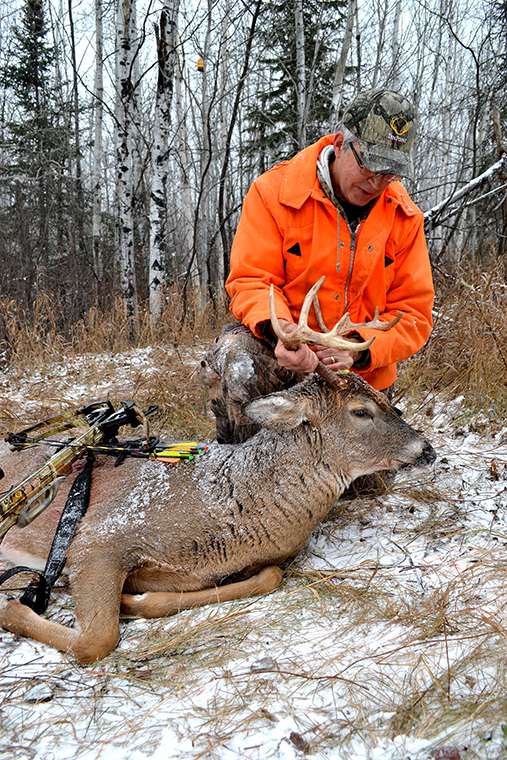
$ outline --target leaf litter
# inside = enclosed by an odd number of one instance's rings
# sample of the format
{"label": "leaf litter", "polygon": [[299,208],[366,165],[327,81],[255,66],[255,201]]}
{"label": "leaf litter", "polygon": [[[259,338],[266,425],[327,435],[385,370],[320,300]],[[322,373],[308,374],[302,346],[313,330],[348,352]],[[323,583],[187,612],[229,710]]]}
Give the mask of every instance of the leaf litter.
{"label": "leaf litter", "polygon": [[[0,631],[0,758],[44,760],[145,760],[199,760],[293,760],[307,756],[334,760],[422,760],[430,757],[491,760],[507,757],[506,633],[507,569],[507,427],[495,420],[476,419],[457,428],[461,399],[434,401],[431,417],[407,407],[406,416],[436,447],[439,459],[428,471],[399,475],[388,495],[340,501],[313,536],[307,549],[286,567],[283,586],[272,595],[186,611],[163,620],[123,620],[119,645],[109,657],[88,667],[44,645]],[[140,348],[124,354],[79,357],[41,370],[40,378],[0,374],[0,417],[4,431],[24,420],[112,395],[122,399],[137,391],[147,395],[160,363],[160,352]],[[66,625],[73,624],[72,598],[62,582],[55,590],[47,615]],[[192,369],[197,360],[197,350],[184,358]],[[100,386],[96,381],[98,365],[102,368]],[[44,382],[44,395],[36,390]]]}

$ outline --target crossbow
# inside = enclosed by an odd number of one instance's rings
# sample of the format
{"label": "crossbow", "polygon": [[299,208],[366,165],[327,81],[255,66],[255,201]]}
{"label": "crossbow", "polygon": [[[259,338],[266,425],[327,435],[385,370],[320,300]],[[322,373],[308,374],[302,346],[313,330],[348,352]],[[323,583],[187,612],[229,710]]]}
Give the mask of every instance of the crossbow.
{"label": "crossbow", "polygon": [[[206,450],[207,446],[193,442],[174,442],[160,445],[160,438],[150,434],[148,417],[159,408],[154,404],[144,412],[131,401],[124,401],[116,411],[110,401],[106,400],[89,404],[81,408],[57,415],[16,433],[8,433],[5,439],[14,451],[40,445],[56,447],[56,451],[43,465],[17,485],[0,495],[0,543],[11,526],[24,527],[39,515],[53,500],[60,484],[71,472],[74,462],[86,455],[94,453],[108,454],[116,457],[116,467],[128,457],[148,458],[166,463],[175,463],[182,459],[190,459]],[[143,426],[143,436],[137,439],[119,442],[117,438],[120,428],[126,425],[133,427]],[[64,440],[52,440],[51,436],[86,424],[90,427],[77,437]],[[0,479],[4,475],[0,469]]]}

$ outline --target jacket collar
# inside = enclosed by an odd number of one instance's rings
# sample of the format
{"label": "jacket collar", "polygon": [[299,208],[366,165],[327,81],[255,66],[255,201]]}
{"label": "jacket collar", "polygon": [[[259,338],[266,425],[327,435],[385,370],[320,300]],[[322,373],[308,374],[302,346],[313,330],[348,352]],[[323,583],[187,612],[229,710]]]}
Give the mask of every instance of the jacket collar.
{"label": "jacket collar", "polygon": [[298,209],[302,207],[303,203],[315,192],[321,199],[323,194],[316,174],[318,157],[322,149],[333,142],[334,134],[324,137],[299,153],[287,163],[286,171],[281,183],[279,199],[282,204]]}

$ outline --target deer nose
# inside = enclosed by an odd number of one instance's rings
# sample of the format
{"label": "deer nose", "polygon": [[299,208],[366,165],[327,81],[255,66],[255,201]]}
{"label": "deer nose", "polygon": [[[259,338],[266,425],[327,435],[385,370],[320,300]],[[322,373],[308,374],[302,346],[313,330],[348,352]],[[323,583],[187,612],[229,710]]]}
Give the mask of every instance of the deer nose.
{"label": "deer nose", "polygon": [[429,442],[425,441],[424,444],[423,450],[415,462],[416,466],[428,466],[432,464],[436,459],[436,452]]}

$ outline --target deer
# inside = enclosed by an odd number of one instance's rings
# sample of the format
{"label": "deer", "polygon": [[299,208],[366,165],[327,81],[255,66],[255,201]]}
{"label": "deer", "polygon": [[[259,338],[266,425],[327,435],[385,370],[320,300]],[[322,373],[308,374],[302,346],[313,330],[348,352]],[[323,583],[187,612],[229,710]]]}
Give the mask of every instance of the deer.
{"label": "deer", "polygon": [[[378,471],[428,467],[436,458],[431,444],[402,418],[384,396],[351,371],[331,372],[323,365],[296,386],[245,402],[245,414],[261,426],[259,432],[241,444],[210,444],[204,455],[192,461],[169,465],[134,458],[116,469],[108,456],[97,456],[92,482],[89,507],[78,528],[67,555],[66,565],[75,611],[73,628],[45,618],[4,593],[0,594],[0,626],[6,630],[33,639],[73,655],[81,663],[91,663],[110,654],[118,642],[121,616],[151,618],[165,617],[193,607],[272,593],[282,582],[281,565],[304,550],[313,532],[355,478]],[[44,564],[68,489],[64,484],[51,505],[33,523],[22,529],[13,526],[1,547],[4,558],[40,569]],[[319,321],[323,333],[312,331],[306,326],[311,303],[317,309],[316,283],[305,299],[296,331],[286,335],[277,320],[273,292],[270,293],[273,332],[293,347],[302,341],[335,347],[351,346],[344,334],[361,326],[389,330],[401,317],[384,324],[378,318],[359,326],[344,318],[330,331]],[[37,464],[34,449],[12,453],[4,443],[0,447],[0,463],[8,483],[16,483]]]}

